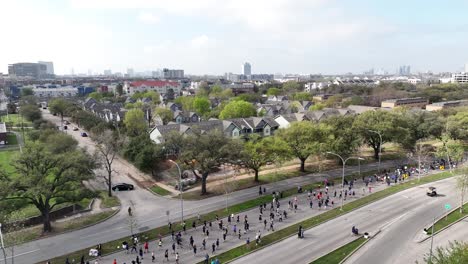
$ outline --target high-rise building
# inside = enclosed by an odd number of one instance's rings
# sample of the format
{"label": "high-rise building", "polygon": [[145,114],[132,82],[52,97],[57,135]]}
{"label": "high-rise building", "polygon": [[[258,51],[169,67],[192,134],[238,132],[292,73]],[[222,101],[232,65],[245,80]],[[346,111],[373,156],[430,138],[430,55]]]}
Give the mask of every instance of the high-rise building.
{"label": "high-rise building", "polygon": [[409,65],[402,65],[404,66],[400,66],[398,72],[399,75],[403,76],[407,75],[411,75],[411,69]]}
{"label": "high-rise building", "polygon": [[162,72],[162,77],[165,79],[180,79],[184,78],[184,70],[176,69],[170,69],[164,68]]}
{"label": "high-rise building", "polygon": [[46,65],[46,73],[49,75],[54,75],[54,69],[53,62],[42,61],[38,61],[39,65],[40,64]]}
{"label": "high-rise building", "polygon": [[251,64],[247,62],[245,62],[242,66],[242,74],[246,76],[250,76],[252,74],[251,69]]}
{"label": "high-rise building", "polygon": [[134,69],[132,68],[128,68],[127,70],[127,74],[129,77],[133,77],[134,75]]}
{"label": "high-rise building", "polygon": [[17,77],[29,77],[37,79],[42,79],[47,77],[47,66],[43,64],[37,63],[14,63],[16,64],[12,64],[8,65],[8,71],[9,75]]}

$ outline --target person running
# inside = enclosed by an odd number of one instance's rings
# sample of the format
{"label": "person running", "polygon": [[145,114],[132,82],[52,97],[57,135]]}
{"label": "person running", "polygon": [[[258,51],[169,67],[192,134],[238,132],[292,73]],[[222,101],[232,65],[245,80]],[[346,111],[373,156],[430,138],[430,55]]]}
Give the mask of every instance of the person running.
{"label": "person running", "polygon": [[219,242],[219,238],[217,238],[216,243],[216,248],[218,249],[219,248],[219,244],[220,244]]}
{"label": "person running", "polygon": [[143,253],[144,255],[143,250],[140,246],[139,252],[140,258],[143,259]]}
{"label": "person running", "polygon": [[268,220],[264,219],[264,231],[267,227],[267,221]]}
{"label": "person running", "polygon": [[145,241],[144,246],[144,253],[148,253],[149,251],[149,245],[148,241]]}
{"label": "person running", "polygon": [[197,252],[197,246],[195,245],[193,245],[193,250],[195,256]]}
{"label": "person running", "polygon": [[214,242],[213,241],[212,248],[212,254],[216,253],[215,252],[216,246]]}
{"label": "person running", "polygon": [[207,252],[205,255],[204,264],[209,264],[209,256]]}
{"label": "person running", "polygon": [[151,253],[152,262],[155,262],[155,255],[153,250]]}
{"label": "person running", "polygon": [[128,212],[129,216],[132,216],[132,211],[131,207],[128,207]]}
{"label": "person running", "polygon": [[206,250],[206,241],[204,238],[202,242],[203,250]]}
{"label": "person running", "polygon": [[169,256],[168,249],[166,249],[164,255],[165,258],[168,262],[169,260]]}
{"label": "person running", "polygon": [[175,259],[176,263],[179,263],[179,254],[180,253],[176,252]]}

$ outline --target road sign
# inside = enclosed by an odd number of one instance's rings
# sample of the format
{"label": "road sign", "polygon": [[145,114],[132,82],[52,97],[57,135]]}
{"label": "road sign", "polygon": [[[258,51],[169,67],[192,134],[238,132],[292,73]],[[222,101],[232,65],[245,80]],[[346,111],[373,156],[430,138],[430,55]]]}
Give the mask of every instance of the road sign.
{"label": "road sign", "polygon": [[446,210],[450,210],[451,209],[451,205],[449,204],[445,204],[445,208]]}

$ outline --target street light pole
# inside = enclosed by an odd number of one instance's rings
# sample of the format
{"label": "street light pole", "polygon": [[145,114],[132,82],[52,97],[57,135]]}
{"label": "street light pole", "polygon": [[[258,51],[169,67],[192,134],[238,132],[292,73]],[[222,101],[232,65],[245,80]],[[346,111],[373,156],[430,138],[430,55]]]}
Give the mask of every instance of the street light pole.
{"label": "street light pole", "polygon": [[4,256],[4,260],[5,264],[7,263],[7,258],[4,245],[2,230],[2,225],[0,222],[0,238],[1,248]]}
{"label": "street light pole", "polygon": [[375,133],[379,135],[380,142],[379,143],[378,163],[378,173],[380,174],[381,161],[381,157],[382,151],[381,153],[382,147],[382,136],[380,132],[373,130],[367,130],[370,132]]}
{"label": "street light pole", "polygon": [[174,164],[175,164],[178,169],[179,175],[179,189],[180,193],[181,209],[181,222],[185,221],[184,220],[183,205],[182,182],[182,176],[180,166],[174,161],[170,159],[169,160],[170,162]]}
{"label": "street light pole", "polygon": [[344,198],[344,186],[345,172],[345,168],[346,162],[350,159],[355,159],[362,160],[362,158],[358,157],[349,157],[345,159],[340,155],[332,152],[325,152],[328,154],[336,156],[341,159],[342,163],[342,175],[341,194],[341,204],[340,208],[341,212],[343,210]]}

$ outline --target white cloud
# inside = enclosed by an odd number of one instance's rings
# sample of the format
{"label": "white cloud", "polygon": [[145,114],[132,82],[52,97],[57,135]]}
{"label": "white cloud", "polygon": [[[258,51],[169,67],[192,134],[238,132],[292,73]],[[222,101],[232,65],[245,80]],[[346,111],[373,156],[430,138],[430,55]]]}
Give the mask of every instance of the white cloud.
{"label": "white cloud", "polygon": [[202,35],[194,38],[190,41],[192,45],[192,46],[197,47],[202,47],[209,43],[210,39],[206,35]]}
{"label": "white cloud", "polygon": [[145,12],[141,12],[138,16],[138,20],[144,23],[151,24],[155,24],[159,23],[160,19],[159,17],[151,13]]}

